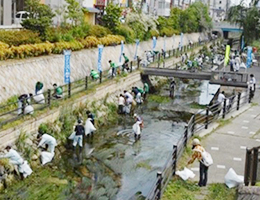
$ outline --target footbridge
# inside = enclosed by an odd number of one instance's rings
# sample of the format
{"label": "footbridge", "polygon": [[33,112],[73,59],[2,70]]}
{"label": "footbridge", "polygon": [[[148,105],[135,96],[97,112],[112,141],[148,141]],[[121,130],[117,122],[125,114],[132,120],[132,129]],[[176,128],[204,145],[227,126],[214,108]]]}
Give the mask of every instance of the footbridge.
{"label": "footbridge", "polygon": [[247,88],[248,86],[247,81],[248,83],[248,73],[224,72],[226,71],[197,71],[181,70],[162,68],[143,68],[143,75],[154,76],[159,76],[172,77],[190,79],[209,80],[211,84],[218,84],[224,86],[240,87]]}

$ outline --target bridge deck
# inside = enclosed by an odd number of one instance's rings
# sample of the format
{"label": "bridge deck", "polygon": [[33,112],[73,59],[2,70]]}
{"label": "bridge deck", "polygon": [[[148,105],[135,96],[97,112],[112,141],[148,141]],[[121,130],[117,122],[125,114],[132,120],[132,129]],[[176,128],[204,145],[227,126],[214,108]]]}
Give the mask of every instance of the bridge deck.
{"label": "bridge deck", "polygon": [[[185,70],[168,69],[164,68],[143,68],[143,74],[145,75],[162,76],[169,77],[184,78],[189,79],[210,80],[211,85],[212,84],[218,84],[223,86],[240,87],[246,88],[248,87],[246,77],[249,75],[247,73],[243,73],[225,72],[220,72],[215,71],[209,72],[200,72],[202,71],[193,72]],[[240,75],[242,77],[239,79],[236,78],[236,81],[227,81],[227,79],[220,79],[227,74],[236,77]],[[219,74],[216,78],[216,73],[217,75],[219,73]],[[234,79],[229,79],[232,80]]]}

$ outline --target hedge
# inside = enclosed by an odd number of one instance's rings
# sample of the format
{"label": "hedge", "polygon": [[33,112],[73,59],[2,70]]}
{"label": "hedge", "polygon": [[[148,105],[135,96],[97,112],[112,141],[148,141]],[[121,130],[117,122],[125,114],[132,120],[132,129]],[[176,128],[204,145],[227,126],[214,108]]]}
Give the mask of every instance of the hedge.
{"label": "hedge", "polygon": [[10,46],[6,43],[0,42],[0,60],[5,60],[15,58],[22,58],[35,57],[43,55],[48,55],[52,53],[55,54],[60,54],[66,49],[70,49],[74,51],[80,50],[86,48],[91,48],[96,47],[100,44],[103,44],[105,46],[120,44],[122,40],[125,41],[125,39],[123,36],[115,35],[107,35],[107,36],[100,38],[93,36],[85,37],[87,38],[77,41],[77,40],[69,42],[59,42],[53,43],[47,42],[35,44],[31,44],[16,46]]}

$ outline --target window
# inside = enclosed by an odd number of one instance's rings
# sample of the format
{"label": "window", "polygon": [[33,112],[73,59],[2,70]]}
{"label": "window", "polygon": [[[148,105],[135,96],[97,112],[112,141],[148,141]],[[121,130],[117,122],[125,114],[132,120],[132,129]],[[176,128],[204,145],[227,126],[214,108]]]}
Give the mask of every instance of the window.
{"label": "window", "polygon": [[221,2],[223,1],[219,1],[219,4],[223,3]]}
{"label": "window", "polygon": [[219,10],[221,10],[221,7],[219,7]]}
{"label": "window", "polygon": [[28,18],[28,14],[27,13],[23,13],[22,17],[23,19],[27,19]]}
{"label": "window", "polygon": [[21,15],[19,12],[17,15],[16,13],[16,18],[20,18],[20,14]]}

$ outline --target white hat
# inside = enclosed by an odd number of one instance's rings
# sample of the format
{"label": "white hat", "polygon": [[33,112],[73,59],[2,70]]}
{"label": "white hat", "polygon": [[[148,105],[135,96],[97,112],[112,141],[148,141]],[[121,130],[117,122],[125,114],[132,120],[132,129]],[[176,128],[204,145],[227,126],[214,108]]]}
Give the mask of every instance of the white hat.
{"label": "white hat", "polygon": [[137,114],[135,112],[134,117],[137,117]]}
{"label": "white hat", "polygon": [[194,140],[193,138],[192,144],[193,146],[197,145],[201,144],[200,143],[199,139],[195,138]]}

